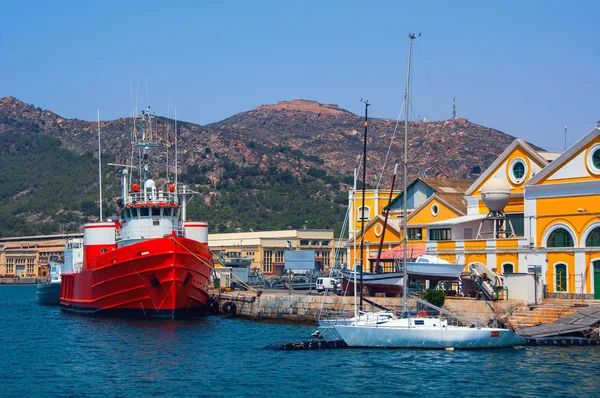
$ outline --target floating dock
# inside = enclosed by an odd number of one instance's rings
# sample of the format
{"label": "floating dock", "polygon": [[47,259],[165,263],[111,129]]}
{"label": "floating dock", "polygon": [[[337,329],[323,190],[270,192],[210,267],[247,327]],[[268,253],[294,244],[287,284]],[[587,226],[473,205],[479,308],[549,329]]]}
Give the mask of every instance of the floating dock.
{"label": "floating dock", "polygon": [[528,327],[519,330],[518,333],[527,340],[528,345],[596,345],[600,344],[598,340],[598,329],[600,326],[600,306],[590,306],[572,314],[565,316],[550,324]]}

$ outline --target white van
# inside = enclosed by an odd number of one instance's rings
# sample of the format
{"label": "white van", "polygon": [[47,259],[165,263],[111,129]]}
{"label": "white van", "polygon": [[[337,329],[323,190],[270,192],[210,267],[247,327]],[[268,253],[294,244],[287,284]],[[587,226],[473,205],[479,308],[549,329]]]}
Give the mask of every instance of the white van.
{"label": "white van", "polygon": [[334,291],[336,287],[337,281],[335,278],[323,277],[321,277],[317,279],[316,284],[316,289],[318,292],[322,292],[325,290]]}

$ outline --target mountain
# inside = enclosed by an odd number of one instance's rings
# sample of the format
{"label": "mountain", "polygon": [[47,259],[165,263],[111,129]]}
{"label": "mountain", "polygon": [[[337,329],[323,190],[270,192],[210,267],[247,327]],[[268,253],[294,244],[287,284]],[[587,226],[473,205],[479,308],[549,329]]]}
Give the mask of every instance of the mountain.
{"label": "mountain", "polygon": [[[363,146],[364,119],[334,105],[302,100],[292,100],[262,106],[206,126],[178,121],[178,143],[179,181],[189,183],[200,193],[191,203],[189,216],[209,221],[213,231],[226,231],[300,228],[307,220],[309,228],[340,228],[347,207],[347,191],[352,183],[353,169],[359,165]],[[97,123],[67,118],[22,102],[12,97],[0,98],[0,144],[4,148],[0,163],[0,182],[3,188],[0,198],[0,236],[78,229],[81,223],[98,219],[97,147]],[[485,169],[516,138],[496,130],[471,123],[465,119],[409,123],[409,176],[468,178]],[[107,163],[129,163],[133,126],[131,117],[100,122],[103,158],[103,210],[114,211],[119,190],[119,171]],[[403,122],[394,133],[396,120],[372,118],[369,122],[367,184],[376,187],[389,147],[390,154],[381,186],[384,190],[391,177],[394,161],[403,159]],[[174,177],[174,120],[157,116],[155,130],[158,146],[153,152],[152,170],[158,171],[153,176],[159,185]],[[167,152],[169,156],[169,176],[167,176]]]}

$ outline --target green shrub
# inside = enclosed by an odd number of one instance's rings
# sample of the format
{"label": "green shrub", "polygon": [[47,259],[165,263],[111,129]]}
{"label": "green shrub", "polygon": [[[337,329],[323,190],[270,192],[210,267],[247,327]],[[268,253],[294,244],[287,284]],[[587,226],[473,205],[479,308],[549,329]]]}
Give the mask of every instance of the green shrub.
{"label": "green shrub", "polygon": [[444,292],[440,290],[427,289],[423,294],[422,297],[424,300],[436,306],[441,307],[442,307],[445,301],[446,296]]}

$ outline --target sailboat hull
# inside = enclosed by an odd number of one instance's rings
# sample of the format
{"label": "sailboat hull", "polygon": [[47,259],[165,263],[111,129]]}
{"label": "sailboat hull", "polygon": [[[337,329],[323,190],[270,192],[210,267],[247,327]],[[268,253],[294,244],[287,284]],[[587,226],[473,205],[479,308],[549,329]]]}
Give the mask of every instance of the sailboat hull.
{"label": "sailboat hull", "polygon": [[179,237],[166,237],[149,240],[119,248],[100,255],[95,259],[93,266],[78,273],[62,274],[61,298],[60,303],[63,310],[68,312],[90,315],[177,319],[198,317],[207,314],[209,305],[208,288],[212,259],[207,245],[190,239]]}
{"label": "sailboat hull", "polygon": [[353,347],[407,348],[440,349],[452,348],[457,349],[478,349],[501,348],[523,345],[527,342],[524,338],[509,330],[494,328],[484,328],[453,326],[443,326],[439,320],[431,320],[438,323],[434,326],[430,326],[418,327],[375,325],[335,325],[335,329],[348,346]]}

